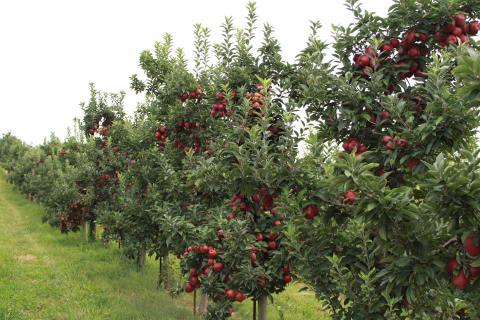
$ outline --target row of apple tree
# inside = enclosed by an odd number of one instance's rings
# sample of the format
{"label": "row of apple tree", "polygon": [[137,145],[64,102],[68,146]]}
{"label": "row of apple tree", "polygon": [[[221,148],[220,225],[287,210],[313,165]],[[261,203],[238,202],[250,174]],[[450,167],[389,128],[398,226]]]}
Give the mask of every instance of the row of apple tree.
{"label": "row of apple tree", "polygon": [[131,76],[131,89],[146,97],[130,118],[123,110],[123,94],[104,94],[92,87],[90,100],[82,105],[83,116],[65,142],[53,137],[40,146],[30,147],[8,133],[0,141],[0,159],[12,183],[46,207],[46,220],[66,233],[86,229],[91,240],[96,238],[97,225],[102,225],[102,239],[117,242],[142,268],[146,255],[154,255],[167,270],[162,280],[170,287],[168,260],[172,254],[180,259],[185,281],[182,291],[203,293],[201,311],[207,319],[225,319],[231,315],[235,304],[251,299],[260,319],[266,319],[266,301],[296,279],[310,287],[335,319],[478,319],[480,291],[480,160],[475,137],[479,125],[480,87],[480,54],[475,37],[480,30],[480,4],[473,0],[395,1],[385,18],[363,10],[356,0],[345,2],[355,21],[347,26],[334,26],[333,43],[328,44],[319,38],[320,24],[314,21],[305,47],[291,64],[282,58],[280,44],[269,25],[264,25],[261,41],[255,41],[257,20],[254,3],[249,3],[246,27],[236,29],[229,17],[222,26],[223,42],[210,43],[210,29],[196,24],[192,71],[182,50],[174,48],[172,37],[168,34],[149,51],[142,52],[139,63],[143,74]]}

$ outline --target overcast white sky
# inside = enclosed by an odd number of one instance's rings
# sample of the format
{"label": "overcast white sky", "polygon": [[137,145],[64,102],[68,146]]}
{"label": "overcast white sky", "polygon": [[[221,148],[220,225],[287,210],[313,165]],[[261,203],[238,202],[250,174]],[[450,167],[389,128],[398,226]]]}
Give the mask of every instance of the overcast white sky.
{"label": "overcast white sky", "polygon": [[[79,103],[89,98],[88,84],[93,81],[99,90],[117,92],[121,90],[127,92],[126,109],[131,114],[140,98],[129,89],[129,76],[139,72],[138,61],[140,51],[152,48],[155,41],[160,40],[165,32],[172,32],[176,46],[185,48],[188,57],[192,57],[193,23],[201,23],[212,30],[212,41],[218,39],[221,24],[225,16],[232,16],[237,26],[243,27],[247,0],[160,1],[146,0],[69,0],[12,0],[0,2],[0,134],[11,132],[28,143],[37,144],[52,132],[63,138],[74,117],[81,116]],[[343,0],[298,0],[294,1],[258,0],[259,28],[265,21],[274,25],[276,37],[280,40],[285,58],[291,61],[304,46],[309,32],[309,20],[320,20],[324,26],[322,37],[326,40],[330,39],[331,24],[347,24],[353,18],[343,5]],[[385,15],[392,0],[365,0],[365,9]]]}

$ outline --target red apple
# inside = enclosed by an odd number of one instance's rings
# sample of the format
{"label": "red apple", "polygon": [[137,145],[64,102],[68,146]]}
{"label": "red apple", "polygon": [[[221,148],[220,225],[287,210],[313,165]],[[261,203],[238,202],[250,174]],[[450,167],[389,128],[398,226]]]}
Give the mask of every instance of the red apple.
{"label": "red apple", "polygon": [[463,34],[461,36],[460,34],[460,38],[459,36],[461,42],[464,43],[468,43],[469,41],[469,37],[467,35]]}
{"label": "red apple", "polygon": [[420,161],[420,160],[413,158],[408,160],[406,166],[411,170],[413,170],[419,165]]}
{"label": "red apple", "polygon": [[465,250],[470,256],[475,257],[479,256],[480,254],[480,244],[478,245],[479,246],[475,245],[475,237],[473,233],[470,233],[467,237],[464,242],[464,248]]}
{"label": "red apple", "polygon": [[463,32],[462,28],[457,27],[453,30],[452,35],[453,35],[457,37],[458,37],[463,34]]}
{"label": "red apple", "polygon": [[450,274],[451,273],[455,270],[461,266],[455,258],[454,259],[450,259],[447,264],[447,270]]}
{"label": "red apple", "polygon": [[258,194],[251,195],[253,196],[251,198],[253,202],[258,203],[259,203],[261,198],[260,194],[256,193]]}
{"label": "red apple", "polygon": [[235,300],[238,302],[242,302],[246,299],[246,295],[244,293],[240,292],[238,292],[235,297]]}
{"label": "red apple", "polygon": [[428,41],[429,37],[429,35],[425,33],[422,32],[418,34],[418,37],[421,42],[426,43]]}
{"label": "red apple", "polygon": [[190,270],[190,274],[191,276],[195,276],[198,275],[198,272],[196,268],[194,267],[193,266]]}
{"label": "red apple", "polygon": [[213,265],[213,269],[217,272],[220,272],[223,268],[223,263],[219,262],[218,262]]}
{"label": "red apple", "polygon": [[288,274],[287,274],[283,276],[283,280],[285,284],[287,284],[291,282],[292,280],[292,276]]}
{"label": "red apple", "polygon": [[313,219],[318,215],[319,211],[317,206],[313,204],[309,204],[311,205],[307,205],[303,210],[304,214],[306,219],[311,220]]}
{"label": "red apple", "polygon": [[476,21],[472,22],[468,25],[468,33],[471,35],[477,35],[477,34],[480,30],[480,22]]}
{"label": "red apple", "polygon": [[226,291],[226,297],[230,299],[231,299],[235,298],[236,294],[234,290],[230,289],[229,289],[227,290]]}
{"label": "red apple", "polygon": [[194,287],[189,283],[187,283],[185,287],[185,292],[190,293],[194,290]]}
{"label": "red apple", "polygon": [[416,34],[413,32],[409,32],[406,34],[405,41],[405,42],[410,43],[415,42],[416,38]]}
{"label": "red apple", "polygon": [[454,29],[455,31],[456,25],[454,24],[448,24],[442,29],[447,33],[451,33],[449,34],[453,33]]}
{"label": "red apple", "polygon": [[452,277],[451,283],[457,288],[461,290],[465,289],[468,286],[469,282],[469,278],[465,275],[463,270],[459,270],[461,271],[455,276],[454,274]]}
{"label": "red apple", "polygon": [[480,267],[476,267],[470,266],[470,277],[475,278],[479,276],[480,276]]}
{"label": "red apple", "polygon": [[382,139],[382,143],[385,145],[390,142],[392,141],[390,140],[394,139],[390,136],[384,136]]}
{"label": "red apple", "polygon": [[360,55],[357,60],[358,65],[362,66],[360,67],[365,67],[370,66],[370,58],[366,55]]}
{"label": "red apple", "polygon": [[417,47],[413,47],[409,49],[407,54],[412,58],[416,58],[420,57],[421,53],[420,49]]}
{"label": "red apple", "polygon": [[210,248],[208,252],[208,255],[209,257],[214,259],[215,258],[218,256],[217,252],[215,248]]}
{"label": "red apple", "polygon": [[454,17],[455,25],[459,27],[463,27],[465,24],[466,20],[466,16],[463,14],[458,14]]}
{"label": "red apple", "polygon": [[386,52],[391,52],[393,50],[393,46],[390,44],[383,44],[380,49],[381,51]]}
{"label": "red apple", "polygon": [[269,241],[268,244],[268,248],[272,250],[275,250],[277,247],[277,243],[274,241]]}
{"label": "red apple", "polygon": [[457,37],[453,35],[449,35],[446,40],[449,43],[453,45],[454,45],[458,44]]}
{"label": "red apple", "polygon": [[197,276],[191,276],[189,279],[189,283],[194,287],[196,287],[200,284],[199,280]]}
{"label": "red apple", "polygon": [[401,139],[403,138],[396,140],[395,142],[398,146],[402,147],[406,147],[408,145],[408,141],[405,139]]}
{"label": "red apple", "polygon": [[357,193],[351,190],[349,190],[344,193],[344,201],[349,204],[352,205],[355,201],[357,197]]}

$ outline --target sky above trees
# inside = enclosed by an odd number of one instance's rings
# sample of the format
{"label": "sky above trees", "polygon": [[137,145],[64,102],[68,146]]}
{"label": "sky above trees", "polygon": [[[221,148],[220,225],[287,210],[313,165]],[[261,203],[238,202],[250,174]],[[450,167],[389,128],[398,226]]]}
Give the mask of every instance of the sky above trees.
{"label": "sky above trees", "polygon": [[[67,134],[67,126],[71,126],[74,117],[80,116],[79,103],[89,98],[89,82],[94,82],[99,90],[116,92],[126,91],[125,108],[131,114],[143,97],[135,95],[129,88],[129,76],[139,72],[138,60],[141,50],[152,48],[155,41],[160,40],[165,32],[173,33],[175,45],[184,48],[188,58],[192,58],[193,44],[193,24],[199,23],[212,29],[212,43],[220,38],[220,26],[226,16],[232,16],[237,27],[244,27],[247,0],[168,1],[138,0],[134,1],[102,0],[67,1],[53,0],[38,1],[30,0],[0,1],[0,24],[2,48],[0,52],[0,134],[10,132],[30,144],[39,144],[52,132],[63,139]],[[297,53],[304,47],[309,33],[309,21],[318,20],[323,24],[322,39],[331,40],[331,24],[348,24],[354,18],[345,8],[342,1],[314,1],[310,0],[284,1],[262,0],[257,2],[258,24],[259,30],[266,21],[272,25],[280,42],[285,58],[293,62]],[[384,15],[391,4],[391,0],[364,0],[365,9]]]}

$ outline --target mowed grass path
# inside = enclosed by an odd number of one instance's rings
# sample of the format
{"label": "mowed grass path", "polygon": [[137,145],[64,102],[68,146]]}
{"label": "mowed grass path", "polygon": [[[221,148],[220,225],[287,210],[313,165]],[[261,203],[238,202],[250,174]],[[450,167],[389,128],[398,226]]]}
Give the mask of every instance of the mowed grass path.
{"label": "mowed grass path", "polygon": [[[138,272],[133,262],[123,257],[121,251],[113,244],[106,247],[99,241],[92,243],[85,240],[82,233],[63,235],[56,229],[41,222],[43,211],[42,207],[29,201],[5,181],[4,171],[0,168],[0,320],[74,319],[91,320],[133,320],[146,319],[171,320],[194,319],[192,312],[192,295],[184,294],[174,299],[165,291],[156,289],[158,266],[153,259],[148,259],[144,272]],[[275,304],[269,304],[269,319],[304,320],[312,319],[321,320],[329,318],[311,292],[297,292],[301,285],[289,285],[285,293],[274,296]],[[251,302],[246,300],[243,304],[235,303],[235,313],[231,320],[244,319],[251,319]]]}
{"label": "mowed grass path", "polygon": [[0,320],[9,319],[92,319],[192,319],[190,308],[183,299],[173,299],[164,291],[155,289],[156,269],[152,262],[148,265],[144,273],[137,272],[134,265],[122,256],[120,250],[111,247],[106,248],[100,243],[87,243],[80,234],[61,235],[59,231],[41,222],[42,208],[38,205],[30,202],[6,183],[3,171],[0,175]]}

